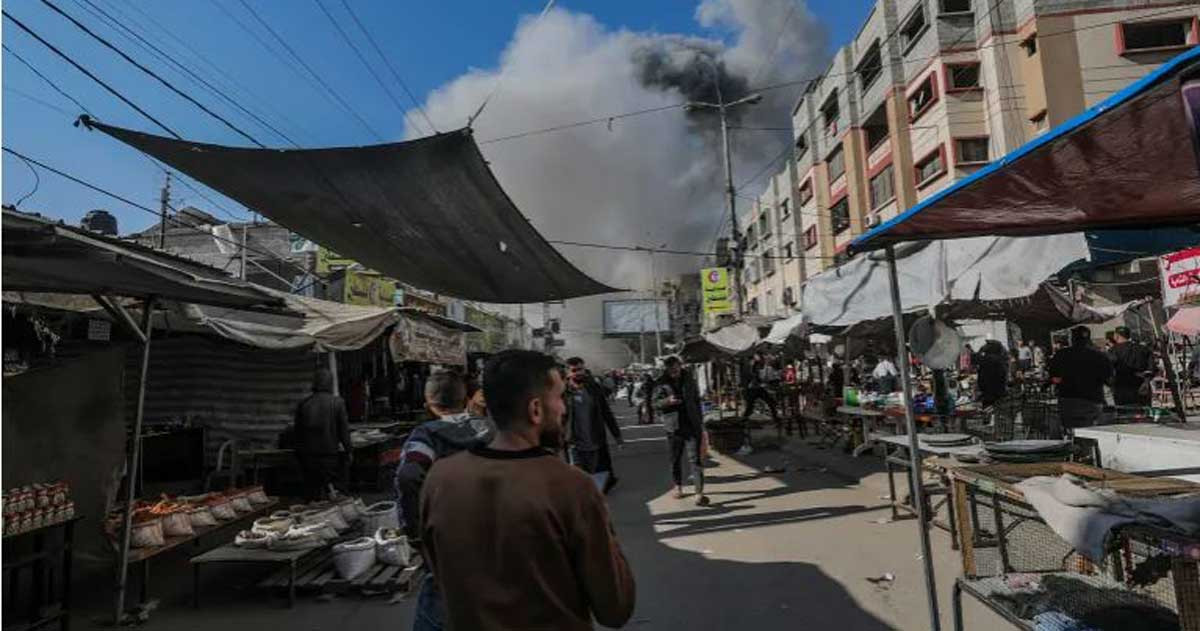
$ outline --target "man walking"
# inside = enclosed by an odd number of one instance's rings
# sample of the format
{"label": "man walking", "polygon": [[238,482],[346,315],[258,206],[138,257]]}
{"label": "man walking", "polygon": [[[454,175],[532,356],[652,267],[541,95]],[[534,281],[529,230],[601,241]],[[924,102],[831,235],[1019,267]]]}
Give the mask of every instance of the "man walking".
{"label": "man walking", "polygon": [[676,498],[683,498],[682,462],[685,449],[689,455],[696,492],[698,506],[709,506],[709,499],[704,493],[704,469],[702,449],[703,419],[698,387],[690,373],[684,370],[679,357],[671,356],[665,360],[665,372],[655,385],[653,399],[655,408],[658,412],[668,436]]}
{"label": "man walking", "polygon": [[307,498],[311,501],[328,499],[331,484],[340,479],[340,449],[347,459],[352,452],[346,405],[344,401],[333,393],[333,375],[328,369],[319,368],[314,378],[313,393],[298,405],[294,420],[294,432],[295,450],[304,480]]}
{"label": "man walking", "polygon": [[1095,425],[1100,419],[1104,404],[1104,385],[1112,377],[1112,368],[1107,355],[1092,345],[1090,330],[1084,326],[1077,326],[1070,331],[1071,345],[1057,352],[1050,360],[1049,373],[1051,380],[1057,387],[1059,414],[1063,428],[1052,428],[1053,433],[1061,438],[1062,430]]}
{"label": "man walking", "polygon": [[754,411],[755,406],[760,399],[768,405],[772,421],[778,424],[779,419],[774,398],[767,389],[764,377],[764,370],[770,377],[770,372],[762,355],[756,353],[747,371],[743,373],[743,386],[745,390],[745,410],[741,417],[748,419]]}
{"label": "man walking", "polygon": [[[467,385],[458,374],[446,371],[434,373],[425,383],[426,408],[438,418],[422,424],[413,430],[403,447],[395,475],[394,485],[403,528],[411,544],[419,548],[421,537],[420,502],[421,490],[430,469],[436,461],[464,450],[488,444],[495,434],[494,426],[489,419],[473,416],[465,410],[467,402]],[[445,624],[442,600],[433,575],[429,574],[424,578],[417,603],[413,631],[441,631]]]}
{"label": "man walking", "polygon": [[525,630],[591,631],[593,618],[605,627],[622,627],[631,617],[635,602],[635,581],[614,534],[604,499],[588,475],[566,464],[549,450],[562,446],[565,387],[552,358],[536,351],[513,350],[496,354],[485,367],[484,390],[497,432],[491,443],[441,460],[426,479],[421,500],[422,538],[425,553],[444,598],[449,628],[474,631]]}
{"label": "man walking", "polygon": [[578,357],[567,359],[569,387],[566,392],[567,438],[570,448],[570,455],[574,464],[589,474],[609,473],[603,489],[607,493],[618,482],[613,469],[606,431],[612,434],[618,444],[623,444],[623,439],[608,401],[604,388],[588,374],[584,360]]}
{"label": "man walking", "polygon": [[1112,385],[1114,401],[1117,406],[1149,406],[1151,399],[1151,392],[1147,382],[1153,375],[1153,361],[1151,351],[1141,344],[1132,340],[1129,327],[1119,325],[1114,332],[1114,343],[1108,355],[1112,363],[1113,373]]}

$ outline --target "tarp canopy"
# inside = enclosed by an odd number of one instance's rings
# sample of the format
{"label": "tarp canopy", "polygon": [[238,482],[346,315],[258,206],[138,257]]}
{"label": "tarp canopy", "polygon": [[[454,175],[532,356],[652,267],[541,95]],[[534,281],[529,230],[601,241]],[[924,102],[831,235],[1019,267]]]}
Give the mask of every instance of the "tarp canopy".
{"label": "tarp canopy", "polygon": [[719,351],[732,355],[743,353],[750,350],[760,342],[759,326],[744,321],[740,321],[723,327],[714,331],[702,334],[703,340]]}
{"label": "tarp canopy", "polygon": [[281,308],[284,303],[281,299],[245,282],[232,278],[220,270],[132,243],[88,232],[37,216],[4,208],[2,230],[3,253],[1,271],[4,291],[117,296],[174,300],[244,309],[264,309]]}
{"label": "tarp canopy", "polygon": [[82,122],[166,163],[299,234],[383,274],[438,293],[491,303],[527,303],[565,299],[617,291],[586,276],[552,247],[523,216],[497,182],[468,128],[416,140],[360,147],[294,150],[237,148],[166,138],[106,125],[84,118]]}
{"label": "tarp canopy", "polygon": [[[1037,293],[1045,280],[1075,261],[1086,258],[1089,252],[1082,234],[1073,234],[1020,238],[990,237],[912,244],[896,249],[896,259],[902,309],[906,313],[926,310],[936,305],[969,306],[986,311],[992,302],[1030,298]],[[871,254],[854,258],[843,265],[814,276],[805,283],[802,294],[802,313],[806,322],[825,332],[892,316],[887,263],[882,256]],[[961,313],[960,317],[983,318],[978,314]]]}
{"label": "tarp canopy", "polygon": [[1179,55],[1149,75],[1098,104],[854,240],[850,249],[862,251],[904,241],[960,238],[985,235],[1036,235],[1093,230],[1191,225],[1200,222],[1200,163],[1197,156],[1200,112],[1200,46]]}

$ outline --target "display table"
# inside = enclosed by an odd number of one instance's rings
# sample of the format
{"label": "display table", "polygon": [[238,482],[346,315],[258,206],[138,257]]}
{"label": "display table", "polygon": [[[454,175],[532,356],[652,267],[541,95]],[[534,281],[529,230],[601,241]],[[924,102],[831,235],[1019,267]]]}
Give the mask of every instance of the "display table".
{"label": "display table", "polygon": [[308,549],[288,551],[275,551],[264,549],[243,548],[229,543],[189,559],[193,572],[193,606],[198,608],[200,601],[200,573],[202,565],[211,564],[241,564],[278,565],[285,566],[288,578],[288,608],[294,607],[296,594],[296,569],[299,561],[323,550],[328,550],[328,545]]}
{"label": "display table", "polygon": [[1172,424],[1137,423],[1080,428],[1073,430],[1076,440],[1089,441],[1096,456],[1096,463],[1105,468],[1123,472],[1157,476],[1164,475],[1200,483],[1200,423]]}
{"label": "display table", "polygon": [[[923,470],[936,476],[939,481],[935,484],[924,484],[924,494],[926,498],[941,497],[937,503],[930,501],[926,515],[930,523],[951,533],[951,549],[958,549],[955,514],[950,492],[951,488],[949,473],[951,469],[962,464],[954,456],[978,458],[984,454],[984,446],[978,443],[970,445],[949,447],[931,445],[920,442],[918,435],[918,444],[921,452]],[[915,516],[917,512],[912,502],[913,481],[911,469],[909,435],[877,435],[872,436],[870,442],[884,446],[884,459],[890,494],[893,519],[898,519],[901,511]],[[894,478],[898,467],[905,472],[910,496],[904,499],[898,497]],[[948,509],[947,521],[937,519],[936,514],[944,505]],[[930,459],[923,456],[935,456]]]}

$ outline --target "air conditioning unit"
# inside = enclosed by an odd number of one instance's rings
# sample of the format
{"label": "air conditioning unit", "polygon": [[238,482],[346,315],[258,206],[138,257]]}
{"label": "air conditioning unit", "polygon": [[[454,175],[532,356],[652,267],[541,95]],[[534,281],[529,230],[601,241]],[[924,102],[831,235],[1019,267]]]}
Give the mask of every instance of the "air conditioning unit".
{"label": "air conditioning unit", "polygon": [[879,226],[881,222],[879,215],[873,214],[868,217],[867,225],[869,228],[873,228]]}

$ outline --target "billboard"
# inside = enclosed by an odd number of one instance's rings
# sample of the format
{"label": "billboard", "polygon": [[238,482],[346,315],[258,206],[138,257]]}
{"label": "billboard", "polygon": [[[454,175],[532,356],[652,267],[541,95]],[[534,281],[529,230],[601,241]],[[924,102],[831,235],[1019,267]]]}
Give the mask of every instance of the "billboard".
{"label": "billboard", "polygon": [[632,299],[628,300],[619,300],[603,301],[603,334],[608,335],[636,335],[642,333],[653,333],[657,330],[662,331],[670,331],[670,319],[669,306],[667,300],[643,299]]}
{"label": "billboard", "polygon": [[1160,277],[1162,285],[1163,307],[1200,304],[1200,247],[1184,250],[1159,257]]}
{"label": "billboard", "polygon": [[707,268],[701,270],[701,284],[703,308],[704,313],[708,315],[722,315],[734,313],[733,295],[728,268]]}

